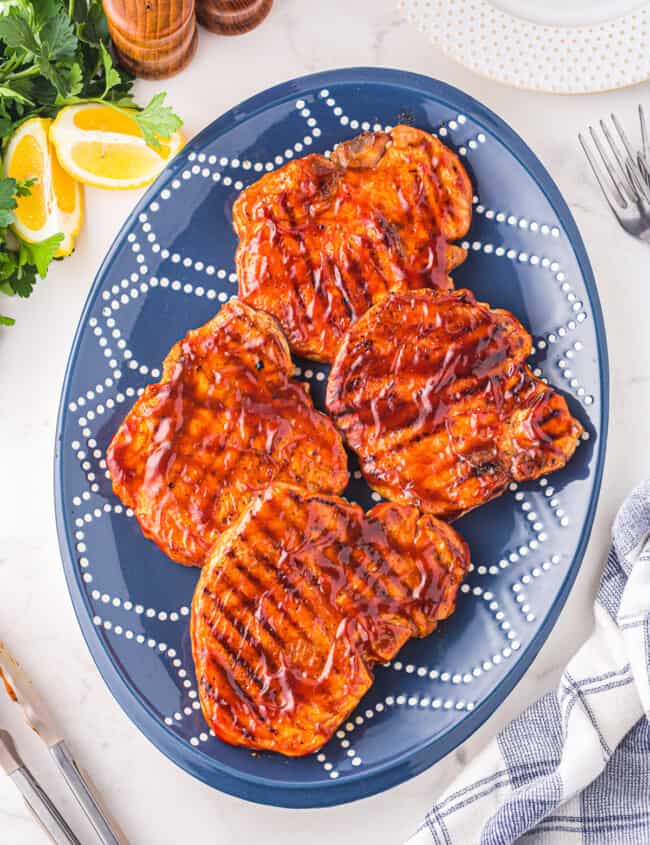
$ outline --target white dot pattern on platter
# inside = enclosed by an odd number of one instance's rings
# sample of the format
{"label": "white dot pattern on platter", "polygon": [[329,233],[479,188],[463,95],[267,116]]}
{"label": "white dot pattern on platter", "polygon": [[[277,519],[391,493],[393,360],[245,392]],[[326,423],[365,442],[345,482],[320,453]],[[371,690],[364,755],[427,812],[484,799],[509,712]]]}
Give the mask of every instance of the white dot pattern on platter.
{"label": "white dot pattern on platter", "polygon": [[[142,363],[137,360],[125,342],[117,342],[117,352],[109,348],[105,349],[105,354],[110,351],[111,355],[108,365],[113,372],[115,378],[115,373],[119,368],[118,356],[120,358],[125,369],[137,371],[144,375],[148,373],[149,369],[148,365]],[[142,292],[132,287],[131,291],[134,295],[131,297],[127,298],[126,302],[120,302],[115,298],[110,305],[102,309],[102,315],[104,318],[105,327],[108,331],[108,320],[111,319],[110,315],[114,314],[126,303],[138,298]]]}
{"label": "white dot pattern on platter", "polygon": [[[480,145],[485,143],[487,139],[485,134],[482,132],[479,133],[465,142],[460,146],[458,148],[457,152],[464,157],[468,155],[468,148],[473,151],[478,149]],[[446,125],[451,129],[456,129],[456,121],[450,120]],[[441,135],[442,128],[439,129],[437,134]]]}
{"label": "white dot pattern on platter", "polygon": [[[233,269],[217,268],[212,264],[201,259],[196,259],[177,252],[170,255],[173,263],[206,275],[210,277],[224,278],[228,277],[229,281],[236,281],[236,276]],[[151,229],[147,235],[147,242],[152,252],[167,261],[170,256],[169,250],[162,248],[158,240],[155,230]],[[235,187],[241,190],[244,185],[240,182],[235,182]],[[195,292],[194,286],[190,285],[191,289],[184,292],[190,293]],[[189,284],[184,281],[183,286]]]}
{"label": "white dot pattern on platter", "polygon": [[[177,190],[194,176],[200,176],[205,179],[210,178],[215,182],[220,182],[227,187],[233,186],[237,191],[241,191],[245,186],[242,181],[223,174],[224,167],[236,171],[242,170],[248,173],[258,174],[265,171],[269,172],[293,158],[294,154],[308,152],[314,140],[320,137],[321,131],[304,100],[297,100],[296,108],[307,124],[307,133],[289,149],[275,155],[273,161],[261,161],[241,160],[237,157],[220,156],[191,153],[187,157],[189,162],[199,162],[181,173],[181,179],[172,179],[170,186],[172,190]],[[159,195],[161,200],[168,200],[171,196],[170,187],[164,187]],[[149,208],[156,213],[160,208],[160,203],[156,200]],[[210,165],[218,164],[220,168],[214,170],[209,167],[200,167],[206,163]],[[192,259],[188,259],[189,265],[199,269]]]}
{"label": "white dot pattern on platter", "polygon": [[491,656],[467,670],[461,672],[410,663],[405,663],[402,659],[397,659],[383,665],[391,670],[421,677],[427,677],[432,680],[454,685],[461,684],[470,684],[482,674],[500,663],[502,659],[510,657],[514,651],[520,650],[521,645],[516,632],[511,624],[507,619],[493,593],[478,586],[472,586],[466,582],[461,585],[461,592],[482,599],[487,605],[489,611],[497,623],[505,639],[506,643],[499,653]]}
{"label": "white dot pattern on platter", "polygon": [[[561,273],[558,262],[545,256],[541,256],[512,246],[502,245],[496,245],[490,242],[481,241],[476,239],[472,241],[466,239],[461,242],[461,246],[467,251],[482,252],[488,254],[493,254],[497,257],[501,258],[505,258],[513,262],[526,263],[537,266],[547,271],[555,276]],[[573,303],[578,304],[582,307],[582,303]]]}
{"label": "white dot pattern on platter", "polygon": [[[335,98],[328,91],[327,96],[323,96],[322,90],[319,95],[321,99],[327,105],[343,126],[348,126],[352,129],[365,131],[388,132],[394,127],[388,124],[372,123],[349,117],[337,103]],[[466,123],[467,119],[465,115],[459,113],[457,116],[441,123],[435,128],[429,130],[434,136],[447,137],[450,130],[455,130]],[[471,141],[473,149],[487,140],[484,133],[480,132]]]}
{"label": "white dot pattern on platter", "polygon": [[324,770],[328,775],[331,779],[335,779],[339,777],[339,772],[335,769],[333,764],[329,761],[326,753],[322,751],[315,752],[316,759],[318,763],[320,763]]}
{"label": "white dot pattern on platter", "polygon": [[[523,558],[536,552],[549,539],[542,523],[536,517],[530,520],[526,517],[534,513],[523,492],[519,489],[519,485],[515,482],[511,482],[507,490],[513,494],[514,502],[520,507],[525,516],[527,528],[535,535],[529,540],[522,543],[517,547],[504,552],[499,561],[489,564],[479,564],[470,570],[475,572],[480,576],[493,576],[517,563]],[[461,587],[462,592],[467,591]]]}
{"label": "white dot pattern on platter", "polygon": [[[233,176],[222,176],[225,169],[235,171],[235,178],[240,170],[247,172],[254,168],[254,163],[248,159],[241,160],[240,158],[221,155],[190,152],[186,159],[192,166],[185,169],[180,175],[169,182],[160,192],[159,199],[166,201],[171,197],[173,191],[180,189],[187,182],[197,175],[203,179],[211,178],[215,181],[223,181],[227,186],[233,183]],[[235,188],[241,189],[242,183],[237,179],[234,183]],[[158,211],[161,205],[157,203],[158,207]],[[220,179],[215,179],[216,175]]]}
{"label": "white dot pattern on platter", "polygon": [[112,513],[120,515],[123,514],[128,518],[133,518],[134,514],[132,510],[120,504],[112,505],[105,503],[102,507],[97,507],[75,518],[75,528],[82,529],[85,524],[89,524],[103,516]]}
{"label": "white dot pattern on platter", "polygon": [[559,555],[553,555],[550,559],[546,560],[519,578],[511,587],[518,609],[528,624],[536,621],[536,615],[530,605],[526,589],[529,584],[540,577],[551,568],[560,565],[561,559]]}
{"label": "white dot pattern on platter", "polygon": [[[82,448],[80,442],[75,440],[72,447],[76,458],[89,486],[89,491],[82,491],[81,498],[87,501],[90,497],[90,494],[98,492],[99,488],[97,481],[98,474],[101,472],[101,466],[96,464],[95,450],[91,443],[96,443],[90,436],[90,431],[85,427],[87,423],[86,417],[81,417],[84,426],[82,434],[85,448]],[[85,435],[88,430],[88,436]],[[76,499],[80,498],[78,495]]]}
{"label": "white dot pattern on platter", "polygon": [[[170,622],[175,623],[190,616],[190,606],[184,605],[170,611],[155,609],[136,602],[131,599],[122,599],[94,589],[88,594],[90,598],[97,602],[151,619],[155,618],[160,622]],[[80,556],[78,560],[80,567],[86,570],[84,574],[90,575],[87,555],[86,539],[83,529],[88,525],[105,515],[113,514],[124,515],[128,518],[134,518],[134,513],[130,508],[126,508],[119,503],[115,505],[105,502],[101,508],[97,507],[81,515],[75,519],[75,549]],[[83,578],[86,583],[92,583],[92,575],[90,579]]]}
{"label": "white dot pattern on platter", "polygon": [[[103,405],[89,412],[84,411],[88,415],[79,417],[77,421],[82,428],[81,433],[88,451],[84,455],[84,459],[79,458],[81,467],[85,474],[90,486],[90,492],[95,493],[99,492],[99,486],[96,479],[101,476],[110,477],[103,454],[97,447],[97,443],[89,426],[96,421],[100,421],[105,411],[111,411],[118,404],[132,401],[143,393],[143,387],[129,385],[116,393],[115,398],[105,397]],[[115,370],[114,374],[116,383],[121,378],[122,374],[120,370]],[[155,367],[151,372],[152,377],[161,373]],[[78,444],[77,440],[72,442]]]}
{"label": "white dot pattern on platter", "polygon": [[155,608],[147,607],[140,603],[135,603],[130,599],[124,599],[104,593],[102,594],[99,590],[95,589],[90,594],[90,598],[97,602],[102,602],[102,603],[148,619],[155,619],[160,622],[168,622],[175,623],[188,617],[190,613],[190,608],[186,604],[171,611],[161,610],[156,610]]}
{"label": "white dot pattern on platter", "polygon": [[[175,292],[181,292],[187,295],[193,295],[200,297],[205,295],[207,299],[215,299],[222,303],[235,296],[235,291],[229,296],[223,292],[218,293],[213,289],[206,290],[200,285],[195,286],[187,282],[183,283],[177,279],[171,280],[165,276],[159,277],[152,275],[147,283],[141,283],[141,289],[131,288],[132,295],[127,301],[135,299],[152,288],[170,289]],[[150,371],[149,365],[138,362],[134,357],[132,351],[123,343],[120,347],[121,355],[125,363],[125,367],[131,370],[136,370],[142,375],[147,375]],[[117,312],[125,304],[113,300],[116,304],[111,303],[110,313]],[[225,269],[221,269],[217,271],[211,268],[218,278],[223,279],[229,275]],[[112,318],[108,316],[109,309],[105,308],[103,314],[106,323]],[[116,370],[118,365],[116,360],[112,359],[108,364]],[[229,276],[234,276],[233,272]]]}
{"label": "white dot pattern on platter", "polygon": [[[132,400],[142,392],[143,384],[137,386],[131,385],[127,388],[120,390],[115,394],[115,398],[111,397],[106,398],[104,402],[100,402],[90,410],[85,411],[85,418],[92,422],[111,410],[118,404],[122,404],[128,400]],[[150,368],[144,364],[137,367],[138,373],[143,376],[147,375],[154,379],[158,379],[161,374],[161,370],[157,367]],[[118,370],[115,374],[117,380],[123,374]],[[135,360],[127,357],[127,361]],[[100,454],[93,457],[100,458]]]}
{"label": "white dot pattern on platter", "polygon": [[[514,490],[514,499],[520,508],[531,530],[535,533],[538,544],[545,542],[547,537],[543,524],[534,510],[532,504],[527,498],[524,492],[520,490]],[[519,549],[519,555],[525,557],[527,553],[524,549],[526,547],[522,545]],[[537,546],[532,546],[532,550],[536,550]],[[515,562],[516,558],[512,561]]]}
{"label": "white dot pattern on platter", "polygon": [[[527,263],[533,266],[538,266],[552,273],[556,281],[561,284],[562,291],[566,296],[569,311],[573,316],[565,325],[561,326],[554,332],[549,332],[544,340],[544,344],[557,342],[558,337],[563,337],[570,331],[574,331],[578,324],[588,319],[582,302],[577,300],[558,262],[548,257],[502,245],[497,246],[477,240],[472,241],[464,240],[461,245],[465,250],[493,254],[498,257],[507,259],[514,262]],[[513,216],[507,217],[502,211],[496,214],[498,222],[508,221],[514,226],[520,219]]]}
{"label": "white dot pattern on platter", "polygon": [[[568,526],[570,520],[563,507],[560,499],[555,489],[546,479],[541,479],[540,484],[543,488],[544,497],[547,505],[554,515],[556,519],[562,527]],[[542,481],[547,481],[547,484],[542,484]]]}
{"label": "white dot pattern on platter", "polygon": [[[92,393],[96,395],[102,395],[106,388],[112,388],[115,383],[112,376],[107,376],[103,382],[97,384],[94,388],[90,389],[87,393]],[[86,405],[87,400],[87,396],[82,394],[75,400],[68,402],[68,410],[73,413],[81,413],[81,409]],[[89,325],[92,327],[98,325],[96,317],[89,320]]]}
{"label": "white dot pattern on platter", "polygon": [[[317,124],[317,120],[313,115],[310,109],[305,101],[301,99],[296,101],[295,107],[306,122],[309,135],[305,136],[302,143],[308,147],[311,143],[311,139],[320,137],[321,131]],[[290,150],[286,150],[284,154],[276,156],[276,163],[282,164],[283,159],[292,158],[293,154]],[[291,152],[291,155],[287,156],[287,152]],[[294,150],[297,148],[294,145]]]}
{"label": "white dot pattern on platter", "polygon": [[440,698],[431,698],[430,694],[420,697],[416,695],[409,695],[405,693],[394,693],[386,696],[382,702],[378,702],[375,706],[376,713],[386,712],[386,708],[391,708],[395,706],[405,706],[413,708],[418,707],[423,710],[426,707],[433,709],[450,709],[471,711],[475,707],[474,702],[461,699],[456,699],[445,696]]}
{"label": "white dot pattern on platter", "polygon": [[[186,693],[191,690],[196,697],[198,694],[191,681],[188,680],[188,674],[174,648],[170,648],[167,644],[142,633],[137,633],[96,614],[93,617],[93,624],[97,627],[134,642],[139,645],[146,647],[159,654],[164,654],[176,672],[183,680],[182,685]],[[178,711],[174,717],[177,722],[182,720],[182,716]]]}
{"label": "white dot pattern on platter", "polygon": [[[357,767],[361,765],[363,761],[357,750],[351,746],[350,738],[353,732],[375,716],[395,706],[405,706],[410,708],[429,709],[443,709],[469,712],[474,709],[474,702],[461,699],[456,699],[446,696],[442,698],[433,698],[426,694],[422,696],[403,693],[396,693],[386,696],[382,701],[376,703],[373,708],[367,708],[363,715],[359,714],[339,728],[335,735],[338,740],[341,750],[352,766]],[[317,760],[327,768],[326,755],[322,751],[317,754]]]}
{"label": "white dot pattern on platter", "polygon": [[545,237],[550,237],[559,238],[561,233],[558,226],[545,223],[541,223],[536,220],[532,220],[526,217],[520,217],[512,213],[485,207],[480,201],[478,197],[474,197],[474,212],[478,215],[486,218],[500,224],[504,223],[511,227]]}
{"label": "white dot pattern on platter", "polygon": [[[177,252],[172,253],[166,248],[162,248],[157,237],[155,230],[150,223],[145,223],[142,228],[147,227],[146,236],[146,241],[152,253],[164,260],[171,259],[175,266],[181,265],[188,270],[190,269],[208,276],[222,279],[227,277],[229,281],[236,282],[236,275],[233,268],[228,269],[223,267],[217,268],[212,264],[201,259],[195,259]],[[174,179],[171,183],[172,188],[179,188],[181,183]],[[236,181],[235,186],[239,191],[244,187],[242,182]],[[233,181],[226,177],[224,184],[228,185]],[[181,287],[189,283],[182,282]],[[194,290],[186,290],[185,292],[190,293]],[[101,295],[105,297],[106,291]],[[198,288],[201,286],[189,286]]]}
{"label": "white dot pattern on platter", "polygon": [[[587,393],[586,389],[580,384],[578,379],[573,375],[573,371],[568,367],[563,359],[558,359],[558,368],[562,374],[564,381],[560,381],[549,376],[540,365],[533,367],[533,374],[541,379],[547,384],[553,383],[555,387],[565,391],[570,391],[583,405],[588,406],[594,403],[594,399],[593,395]],[[550,339],[550,343],[556,343],[558,336],[556,332],[553,332],[548,335]],[[538,348],[544,348],[546,344],[545,340],[538,343]],[[565,336],[567,332],[563,331],[562,336]],[[555,373],[555,369],[551,372]]]}
{"label": "white dot pattern on platter", "polygon": [[561,372],[566,383],[564,387],[569,389],[585,404],[590,406],[593,402],[593,396],[588,393],[576,377],[572,368],[576,355],[583,349],[583,345],[580,341],[576,341],[573,345],[565,350],[563,355],[557,361],[557,365]]}
{"label": "white dot pattern on platter", "polygon": [[[574,331],[578,328],[578,324],[587,319],[586,312],[582,312],[577,315],[577,320],[571,319],[566,323],[560,326],[556,329],[547,333],[542,340],[545,345],[549,346],[556,343],[561,338]],[[540,341],[538,341],[538,348],[540,345]]]}
{"label": "white dot pattern on platter", "polygon": [[[322,90],[320,94],[321,99],[331,110],[334,116],[338,118],[340,124],[352,130],[356,131],[360,130],[364,132],[368,132],[372,130],[374,132],[388,132],[391,126],[384,126],[380,123],[370,123],[367,121],[349,117],[337,103],[333,96],[322,97]],[[326,152],[326,156],[329,157]]]}

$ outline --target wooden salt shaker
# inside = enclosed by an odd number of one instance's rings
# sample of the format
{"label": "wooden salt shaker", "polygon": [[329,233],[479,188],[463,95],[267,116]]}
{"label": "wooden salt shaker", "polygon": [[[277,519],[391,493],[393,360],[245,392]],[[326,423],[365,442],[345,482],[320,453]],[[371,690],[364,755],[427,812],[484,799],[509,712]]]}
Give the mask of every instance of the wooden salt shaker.
{"label": "wooden salt shaker", "polygon": [[196,12],[199,23],[214,33],[225,35],[235,35],[242,34],[252,29],[262,22],[269,12],[273,4],[273,0],[196,0]]}
{"label": "wooden salt shaker", "polygon": [[158,79],[174,75],[188,64],[195,52],[198,39],[195,10],[195,0],[102,0],[113,42],[121,64],[134,75],[149,79]]}

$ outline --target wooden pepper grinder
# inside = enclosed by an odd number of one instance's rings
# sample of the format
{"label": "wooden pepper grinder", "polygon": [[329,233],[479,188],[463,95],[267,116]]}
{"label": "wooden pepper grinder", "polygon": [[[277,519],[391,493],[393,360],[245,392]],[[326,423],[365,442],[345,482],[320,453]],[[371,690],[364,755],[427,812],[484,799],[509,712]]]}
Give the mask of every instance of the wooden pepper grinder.
{"label": "wooden pepper grinder", "polygon": [[121,64],[136,76],[151,79],[158,79],[174,75],[188,64],[195,52],[198,39],[195,10],[195,0],[102,0],[113,42]]}
{"label": "wooden pepper grinder", "polygon": [[199,23],[214,33],[225,35],[235,35],[242,34],[252,29],[262,22],[269,12],[273,4],[273,0],[196,0],[196,10]]}

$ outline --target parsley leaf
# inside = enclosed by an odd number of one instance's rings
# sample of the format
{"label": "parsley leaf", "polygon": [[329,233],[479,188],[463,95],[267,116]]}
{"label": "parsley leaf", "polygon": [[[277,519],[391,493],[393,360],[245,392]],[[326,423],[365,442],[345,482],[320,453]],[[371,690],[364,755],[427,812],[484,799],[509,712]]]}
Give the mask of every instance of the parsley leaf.
{"label": "parsley leaf", "polygon": [[112,59],[108,51],[103,42],[100,42],[99,44],[104,72],[104,78],[105,84],[103,96],[106,96],[111,89],[121,84],[121,78],[119,73],[113,65]]}
{"label": "parsley leaf", "polygon": [[56,15],[57,11],[57,0],[31,0],[31,4],[34,12],[34,22],[36,26],[40,26],[46,21]]}
{"label": "parsley leaf", "polygon": [[[40,75],[36,75],[31,78],[12,79],[10,82],[12,89],[31,101],[34,112],[38,110],[46,110],[55,103],[57,94],[55,90],[49,81]],[[24,116],[30,116],[30,111],[26,111]]]}
{"label": "parsley leaf", "polygon": [[20,92],[14,88],[9,87],[5,85],[0,85],[0,98],[12,99],[20,103],[27,105],[34,105],[33,101],[29,99]]}
{"label": "parsley leaf", "polygon": [[15,197],[24,197],[30,195],[31,191],[31,187],[36,183],[36,178],[32,178],[27,180],[17,181],[15,183]]}
{"label": "parsley leaf", "polygon": [[21,298],[28,298],[33,291],[36,281],[36,267],[28,262],[28,254],[23,251],[25,242],[21,242],[21,247],[19,252],[16,270],[13,276],[7,279],[14,292]]}
{"label": "parsley leaf", "polygon": [[0,290],[10,296],[16,295],[8,280],[13,276],[16,271],[18,257],[15,252],[0,252]]}
{"label": "parsley leaf", "polygon": [[39,38],[41,45],[41,53],[45,53],[51,62],[74,57],[77,47],[77,41],[71,21],[64,15],[57,15],[49,18],[39,31]]}
{"label": "parsley leaf", "polygon": [[43,278],[46,276],[48,268],[64,237],[63,233],[57,233],[48,238],[36,243],[21,242],[21,250],[23,250],[27,261],[35,266],[39,276]]}
{"label": "parsley leaf", "polygon": [[12,6],[6,15],[0,17],[0,39],[4,41],[8,48],[26,50],[36,54],[40,53],[40,46],[31,27],[31,22],[27,12],[20,7]]}
{"label": "parsley leaf", "polygon": [[17,202],[15,196],[17,189],[16,179],[5,177],[0,179],[0,228],[7,228],[15,219],[14,211],[17,206]]}
{"label": "parsley leaf", "polygon": [[101,0],[76,0],[75,7],[75,20],[79,25],[77,34],[80,39],[90,45],[97,46],[101,43],[109,43],[109,35],[108,28],[102,5]]}
{"label": "parsley leaf", "polygon": [[68,76],[66,68],[50,62],[47,54],[42,54],[39,59],[38,66],[43,76],[47,78],[49,82],[53,85],[58,95],[63,98],[69,95],[70,88],[67,83]]}
{"label": "parsley leaf", "polygon": [[167,139],[184,123],[174,112],[171,107],[163,105],[166,94],[162,92],[153,97],[146,107],[134,115],[135,119],[143,134],[144,140],[148,145],[157,150],[161,148],[159,138]]}
{"label": "parsley leaf", "polygon": [[81,67],[78,63],[73,63],[70,67],[68,80],[70,88],[70,95],[75,96],[80,93],[83,87],[83,71]]}
{"label": "parsley leaf", "polygon": [[0,325],[5,326],[13,326],[15,323],[15,319],[7,316],[0,313]]}

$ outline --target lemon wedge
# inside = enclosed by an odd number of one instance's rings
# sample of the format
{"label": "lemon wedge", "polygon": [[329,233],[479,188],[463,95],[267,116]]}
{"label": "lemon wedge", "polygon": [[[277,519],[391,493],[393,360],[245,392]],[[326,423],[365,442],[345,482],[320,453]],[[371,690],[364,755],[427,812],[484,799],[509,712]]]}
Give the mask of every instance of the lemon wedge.
{"label": "lemon wedge", "polygon": [[152,182],[175,153],[180,150],[184,142],[182,135],[177,131],[168,139],[160,140],[161,148],[156,150],[146,144],[139,126],[132,116],[136,111],[125,112],[100,104],[83,104],[64,108],[60,111],[50,129],[50,138],[55,147],[60,164],[68,174],[82,183],[109,189],[130,189],[144,186]]}
{"label": "lemon wedge", "polygon": [[35,243],[58,233],[63,233],[64,237],[55,256],[62,257],[71,253],[83,220],[83,194],[81,186],[62,169],[48,137],[51,120],[42,118],[34,118],[27,121],[18,128],[9,141],[4,159],[5,174],[17,180],[34,180],[29,195],[17,199],[16,220],[13,226],[16,233],[27,242]]}

